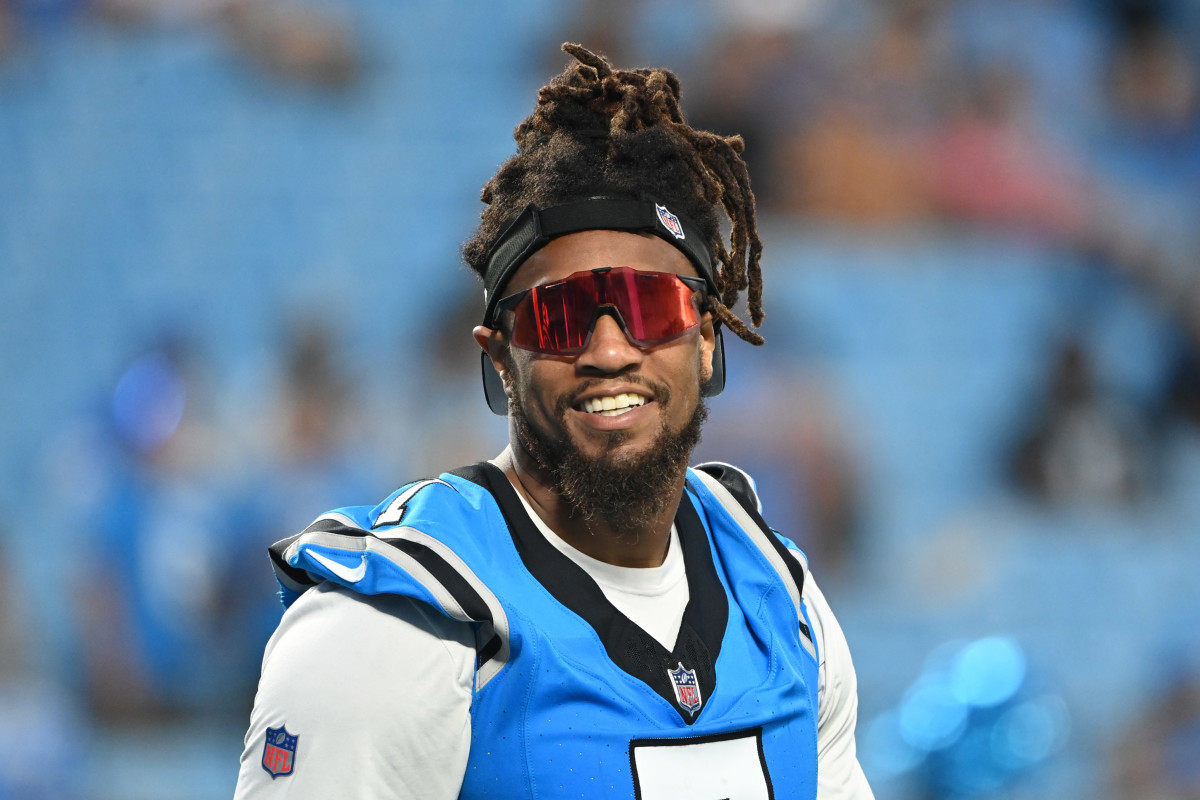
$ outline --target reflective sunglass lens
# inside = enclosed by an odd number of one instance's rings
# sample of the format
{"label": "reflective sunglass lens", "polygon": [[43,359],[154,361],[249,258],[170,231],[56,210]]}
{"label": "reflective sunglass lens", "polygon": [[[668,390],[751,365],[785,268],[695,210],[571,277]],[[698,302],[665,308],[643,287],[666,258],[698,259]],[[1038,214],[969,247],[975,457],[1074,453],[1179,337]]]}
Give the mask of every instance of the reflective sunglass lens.
{"label": "reflective sunglass lens", "polygon": [[561,281],[536,287],[501,303],[512,307],[513,315],[511,339],[515,346],[550,354],[571,355],[585,348],[600,307],[611,304],[616,310],[627,335],[638,346],[653,346],[680,335],[699,323],[699,313],[694,299],[696,290],[674,274],[635,270],[627,267],[578,272]]}

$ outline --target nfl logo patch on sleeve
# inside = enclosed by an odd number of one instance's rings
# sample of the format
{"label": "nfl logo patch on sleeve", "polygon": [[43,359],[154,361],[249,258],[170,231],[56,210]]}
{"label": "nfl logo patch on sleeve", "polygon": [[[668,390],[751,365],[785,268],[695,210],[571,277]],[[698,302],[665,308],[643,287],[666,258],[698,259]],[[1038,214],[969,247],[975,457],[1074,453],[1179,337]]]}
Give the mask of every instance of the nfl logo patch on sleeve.
{"label": "nfl logo patch on sleeve", "polygon": [[262,760],[262,765],[273,778],[292,774],[295,764],[295,759],[298,736],[288,733],[284,725],[279,728],[267,728],[266,733],[264,750]]}

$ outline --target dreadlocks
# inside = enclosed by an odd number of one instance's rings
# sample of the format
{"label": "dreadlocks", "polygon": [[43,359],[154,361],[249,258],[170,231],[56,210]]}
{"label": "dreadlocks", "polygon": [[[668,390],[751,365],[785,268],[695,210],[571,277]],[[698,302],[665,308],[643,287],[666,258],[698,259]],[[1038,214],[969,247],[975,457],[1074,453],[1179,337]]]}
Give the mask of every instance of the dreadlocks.
{"label": "dreadlocks", "polygon": [[[693,221],[705,238],[715,264],[719,297],[709,297],[709,310],[740,338],[758,346],[765,340],[731,311],[744,289],[753,326],[762,325],[761,243],[756,230],[755,203],[746,166],[740,155],[745,144],[740,136],[726,137],[688,127],[679,105],[680,85],[677,76],[665,69],[615,70],[605,58],[569,42],[561,48],[578,60],[539,91],[537,108],[513,132],[519,149],[484,186],[480,197],[486,205],[478,231],[463,246],[464,261],[482,277],[486,273],[488,257],[506,222],[531,202],[543,207],[603,196],[637,199],[650,196],[666,201]],[[731,223],[729,247],[722,238],[718,203]]]}

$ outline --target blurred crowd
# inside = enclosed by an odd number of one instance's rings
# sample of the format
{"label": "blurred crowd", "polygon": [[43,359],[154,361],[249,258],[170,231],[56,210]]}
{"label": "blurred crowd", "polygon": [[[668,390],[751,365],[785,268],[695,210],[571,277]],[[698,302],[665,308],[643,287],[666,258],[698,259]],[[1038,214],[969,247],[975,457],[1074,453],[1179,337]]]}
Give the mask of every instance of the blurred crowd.
{"label": "blurred crowd", "polygon": [[349,28],[340,20],[315,5],[247,0],[3,0],[0,4],[0,58],[28,44],[39,30],[62,24],[95,24],[122,30],[162,28],[208,27],[218,31],[230,42],[238,56],[279,80],[335,90],[346,88],[358,77],[360,70],[358,51]]}
{"label": "blurred crowd", "polygon": [[[849,237],[977,235],[1039,248],[1093,272],[1096,285],[1147,296],[1171,334],[1163,373],[1132,395],[1106,380],[1091,349],[1103,307],[1082,296],[1046,352],[1042,374],[1008,440],[995,448],[997,488],[1045,513],[1082,504],[1119,514],[1148,507],[1170,478],[1161,453],[1168,439],[1200,424],[1200,57],[1200,6],[1186,0],[585,0],[569,7],[557,36],[603,51],[617,64],[666,63],[680,74],[692,123],[744,137],[759,206],[766,224]],[[36,541],[1,518],[0,559],[0,798],[91,797],[70,764],[71,743],[97,731],[152,725],[214,723],[237,729],[247,715],[263,646],[280,614],[264,549],[328,508],[380,499],[398,483],[497,453],[505,433],[484,411],[470,329],[478,309],[464,300],[422,341],[420,359],[372,353],[372,369],[400,372],[421,391],[395,398],[365,397],[347,365],[355,360],[335,325],[314,309],[278,324],[277,344],[257,382],[258,405],[230,410],[220,397],[230,390],[208,360],[202,331],[171,328],[148,340],[46,440],[34,467],[45,536]],[[853,446],[855,425],[827,379],[795,357],[786,367],[753,353],[739,363],[727,417],[707,435],[700,454],[746,465],[781,502],[772,521],[800,542],[833,590],[850,593],[869,542],[865,455]],[[0,63],[31,47],[48,18],[117,31],[183,25],[210,27],[247,68],[321,92],[340,92],[365,79],[367,57],[348,26],[316,4],[230,0],[0,0]],[[1185,660],[1113,751],[1106,781],[1113,798],[1200,798],[1200,667]],[[974,796],[935,770],[913,797]],[[1004,723],[1046,717],[1037,705]],[[767,259],[768,282],[787,266]]]}

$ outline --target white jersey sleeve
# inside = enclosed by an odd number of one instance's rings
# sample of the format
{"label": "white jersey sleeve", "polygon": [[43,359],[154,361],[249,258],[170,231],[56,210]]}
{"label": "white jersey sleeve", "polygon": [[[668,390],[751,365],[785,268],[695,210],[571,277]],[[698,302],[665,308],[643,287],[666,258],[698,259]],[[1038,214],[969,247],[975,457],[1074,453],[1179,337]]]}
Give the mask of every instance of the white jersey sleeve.
{"label": "white jersey sleeve", "polygon": [[858,707],[857,678],[845,636],[828,603],[810,574],[806,574],[803,590],[803,598],[810,621],[819,656],[818,765],[818,800],[873,800],[873,793],[857,760],[855,734]]}
{"label": "white jersey sleeve", "polygon": [[[265,651],[262,672],[242,755],[235,799],[340,797],[436,800],[458,798],[470,745],[470,713],[475,661],[474,637],[469,625],[445,618],[411,599],[392,596],[366,597],[327,583],[307,591],[288,609]],[[284,727],[296,740],[291,774],[274,777],[263,765],[266,729]]]}

